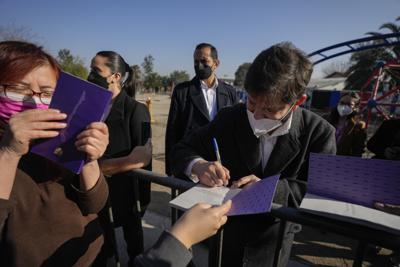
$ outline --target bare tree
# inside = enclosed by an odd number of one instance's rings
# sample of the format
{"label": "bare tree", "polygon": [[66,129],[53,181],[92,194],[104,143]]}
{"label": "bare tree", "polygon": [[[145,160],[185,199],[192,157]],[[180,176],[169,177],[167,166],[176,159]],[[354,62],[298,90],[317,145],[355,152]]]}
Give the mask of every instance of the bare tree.
{"label": "bare tree", "polygon": [[0,41],[23,41],[34,42],[35,39],[37,39],[37,35],[33,33],[32,32],[31,28],[24,26],[17,26],[13,24],[12,24],[4,26],[0,25]]}

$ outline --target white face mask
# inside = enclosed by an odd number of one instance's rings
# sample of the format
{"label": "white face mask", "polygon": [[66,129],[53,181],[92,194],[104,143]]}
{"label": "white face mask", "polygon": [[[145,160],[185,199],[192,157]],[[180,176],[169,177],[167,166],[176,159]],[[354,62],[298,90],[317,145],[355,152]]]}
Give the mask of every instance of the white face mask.
{"label": "white face mask", "polygon": [[340,104],[337,106],[337,110],[339,114],[341,117],[345,116],[350,115],[353,111],[351,107],[352,106]]}
{"label": "white face mask", "polygon": [[254,116],[254,113],[253,113],[247,109],[247,113],[249,121],[250,124],[253,130],[254,135],[258,138],[261,136],[266,135],[272,133],[271,136],[275,135],[279,135],[283,133],[286,133],[290,128],[290,123],[286,124],[284,129],[278,133],[274,130],[276,130],[281,127],[285,124],[286,120],[284,122],[281,120],[283,120],[288,116],[292,116],[288,114],[292,111],[290,109],[288,113],[283,119],[277,120],[274,120],[265,118],[257,120]]}

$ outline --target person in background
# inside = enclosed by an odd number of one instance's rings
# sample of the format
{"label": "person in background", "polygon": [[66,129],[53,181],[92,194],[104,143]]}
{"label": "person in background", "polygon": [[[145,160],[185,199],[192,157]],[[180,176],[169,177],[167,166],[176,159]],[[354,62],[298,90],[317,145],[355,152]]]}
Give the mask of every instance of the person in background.
{"label": "person in background", "polygon": [[334,108],[326,119],[335,127],[336,131],[335,135],[336,137],[337,151],[337,155],[354,156],[361,157],[364,152],[366,139],[367,135],[365,122],[361,121],[358,114],[360,102],[360,98],[358,94],[354,92],[346,93],[341,96],[336,108]]}
{"label": "person in background", "polygon": [[57,110],[48,108],[60,71],[57,61],[39,47],[29,43],[14,41],[0,42],[0,167],[1,171],[0,182],[0,266],[90,266],[102,246],[103,240],[102,232],[96,215],[103,207],[108,197],[108,187],[100,170],[97,159],[102,156],[108,143],[108,128],[103,122],[92,123],[78,135],[75,145],[78,150],[86,153],[87,159],[80,175],[73,174],[46,159],[29,152],[30,146],[36,139],[56,137],[65,126],[66,115]]}
{"label": "person in background", "polygon": [[[313,70],[312,64],[304,53],[290,43],[286,42],[272,46],[261,52],[254,60],[247,73],[245,81],[245,89],[248,94],[247,102],[223,109],[216,116],[213,121],[189,135],[176,145],[171,153],[173,174],[177,177],[189,177],[194,181],[210,187],[229,185],[240,187],[256,183],[261,179],[274,175],[280,174],[280,179],[278,183],[273,202],[285,206],[298,207],[306,191],[309,155],[313,153],[336,154],[336,147],[334,129],[328,122],[312,112],[299,107],[306,99],[306,88]],[[224,228],[222,259],[222,266],[231,267],[242,266],[259,267],[272,266],[279,234],[280,221],[266,213],[242,216],[232,216]],[[287,223],[284,232],[280,254],[279,266],[287,266],[295,232],[298,227],[291,223]],[[219,146],[220,162],[217,158],[212,143],[213,137],[217,140]]]}
{"label": "person in background", "polygon": [[[372,137],[368,140],[367,145],[368,150],[369,150],[375,154],[375,158],[381,159],[394,160],[400,160],[400,119],[394,119],[390,120],[385,120],[378,129]],[[400,216],[400,205],[395,205],[392,203],[380,203],[375,203],[375,208],[396,215]],[[391,266],[400,266],[400,251],[395,251],[391,259]]]}
{"label": "person in background", "polygon": [[[109,144],[100,162],[100,168],[107,177],[107,181],[110,189],[110,198],[115,226],[122,226],[123,231],[129,257],[129,264],[133,267],[133,259],[143,251],[143,232],[141,224],[141,219],[150,200],[150,183],[139,181],[138,189],[133,177],[129,175],[129,171],[140,168],[151,170],[152,146],[150,138],[143,143],[142,130],[144,123],[150,124],[150,115],[146,106],[130,97],[127,92],[134,97],[135,91],[132,70],[120,55],[113,51],[101,51],[96,54],[91,63],[91,71],[88,80],[113,92],[112,108],[105,122],[109,129]],[[104,208],[100,215],[103,227],[107,233],[106,238],[106,243],[94,266],[105,266],[108,257],[112,255],[114,230],[109,219],[108,208]],[[135,201],[136,193],[138,191],[142,210],[138,210]]]}
{"label": "person in background", "polygon": [[179,84],[173,90],[167,124],[165,139],[165,160],[166,174],[171,176],[171,158],[170,153],[173,147],[181,140],[190,133],[193,132],[212,121],[218,112],[225,107],[238,103],[236,91],[232,86],[217,78],[216,71],[220,63],[217,50],[213,45],[206,43],[202,43],[196,46],[193,57],[196,76],[190,81]]}
{"label": "person in background", "polygon": [[375,154],[375,158],[382,159],[396,160],[400,160],[400,119],[394,119],[390,120],[385,120],[378,129],[372,137],[368,140],[367,145],[368,150],[369,150]]}

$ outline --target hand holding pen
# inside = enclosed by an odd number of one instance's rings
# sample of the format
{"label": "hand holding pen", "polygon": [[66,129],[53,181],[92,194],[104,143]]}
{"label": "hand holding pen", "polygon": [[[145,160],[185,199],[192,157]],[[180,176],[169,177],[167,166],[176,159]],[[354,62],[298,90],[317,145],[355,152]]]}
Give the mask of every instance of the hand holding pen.
{"label": "hand holding pen", "polygon": [[192,173],[196,175],[199,179],[200,183],[211,187],[218,186],[224,186],[228,185],[230,177],[229,170],[222,165],[221,161],[221,157],[219,152],[219,148],[215,138],[214,137],[212,141],[217,161],[212,161],[214,162],[209,161],[201,160],[195,163],[192,169]]}

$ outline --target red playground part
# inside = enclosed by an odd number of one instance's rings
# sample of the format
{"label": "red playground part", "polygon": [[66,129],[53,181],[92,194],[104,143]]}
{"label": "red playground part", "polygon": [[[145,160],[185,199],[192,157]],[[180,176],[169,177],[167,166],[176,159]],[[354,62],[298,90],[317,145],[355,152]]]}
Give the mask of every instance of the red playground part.
{"label": "red playground part", "polygon": [[[400,59],[399,59],[385,63],[380,62],[370,77],[360,90],[361,102],[361,113],[363,113],[366,109],[368,113],[366,123],[367,128],[371,120],[373,108],[385,119],[388,119],[392,116],[396,117],[396,112],[391,113],[386,110],[388,107],[394,111],[396,108],[400,107],[400,97],[395,98],[395,94],[400,94],[400,85],[393,86],[389,91],[385,92],[380,96],[378,96],[378,90],[383,78],[386,73],[391,70],[396,69],[400,70]],[[371,85],[373,86],[373,90],[368,92],[367,88]],[[395,100],[393,103],[393,99]]]}

